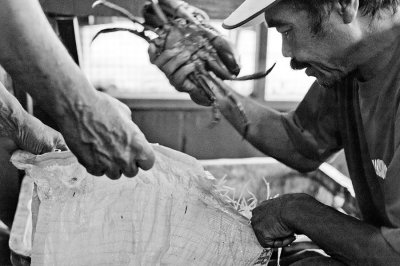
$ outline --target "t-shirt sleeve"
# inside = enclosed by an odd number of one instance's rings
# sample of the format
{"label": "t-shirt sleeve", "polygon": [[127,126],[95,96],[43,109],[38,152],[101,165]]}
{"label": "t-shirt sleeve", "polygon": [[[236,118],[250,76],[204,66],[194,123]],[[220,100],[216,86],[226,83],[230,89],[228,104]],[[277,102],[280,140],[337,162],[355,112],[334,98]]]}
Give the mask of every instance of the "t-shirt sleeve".
{"label": "t-shirt sleeve", "polygon": [[312,160],[322,163],[330,156],[342,148],[342,144],[340,134],[338,127],[338,112],[337,97],[334,89],[325,88],[320,86],[316,81],[311,87],[305,97],[299,105],[294,111],[290,112],[283,116],[283,123],[285,128],[292,143],[296,150],[306,158]]}

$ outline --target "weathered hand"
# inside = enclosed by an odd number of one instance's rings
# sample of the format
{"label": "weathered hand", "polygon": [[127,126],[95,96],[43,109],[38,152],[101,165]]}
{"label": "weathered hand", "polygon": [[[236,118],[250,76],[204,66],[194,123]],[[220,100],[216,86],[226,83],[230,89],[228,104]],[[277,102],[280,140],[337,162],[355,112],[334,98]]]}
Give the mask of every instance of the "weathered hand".
{"label": "weathered hand", "polygon": [[290,228],[286,224],[281,215],[284,210],[287,201],[291,198],[285,195],[280,197],[264,201],[260,205],[254,209],[252,213],[251,224],[258,240],[263,247],[268,248],[276,248],[283,247],[288,245],[295,240],[294,231]]}
{"label": "weathered hand", "polygon": [[60,133],[42,123],[41,121],[34,117],[24,112],[22,118],[18,120],[16,131],[9,137],[9,141],[7,147],[8,152],[12,153],[14,151],[18,149],[22,149],[30,152],[34,154],[42,154],[51,151],[55,149],[66,150],[68,149],[62,136]]}
{"label": "weathered hand", "polygon": [[22,107],[15,97],[10,94],[1,82],[0,84],[0,136],[3,144],[5,144],[6,150],[11,153],[18,149],[22,149],[30,152],[34,154],[40,154],[51,151],[55,149],[67,150],[67,147],[63,138],[60,133],[45,125],[38,119],[28,114]]}
{"label": "weathered hand", "polygon": [[[212,86],[215,86],[209,74],[213,73],[222,80],[232,80],[240,73],[240,67],[237,62],[232,44],[215,29],[207,20],[207,16],[204,12],[181,1],[177,0],[164,0],[159,2],[163,10],[172,18],[168,23],[164,22],[156,24],[158,37],[150,41],[149,52],[150,61],[157,66],[164,72],[172,85],[179,91],[189,93],[193,101],[201,105],[209,106],[215,101],[215,97]],[[153,25],[152,20],[145,18],[145,21]]]}
{"label": "weathered hand", "polygon": [[126,176],[131,177],[135,176],[140,168],[147,170],[153,166],[155,158],[152,148],[141,131],[131,119],[131,111],[126,105],[111,97],[98,91],[92,99],[93,104],[86,104],[82,102],[77,102],[69,112],[64,114],[59,123],[60,129],[70,149],[77,157],[80,163],[85,166],[88,172],[95,175],[101,175],[106,174],[110,179],[118,179],[122,173]]}
{"label": "weathered hand", "polygon": [[[81,70],[74,62],[55,34],[41,9],[38,1],[13,0],[4,2],[0,11],[0,27],[2,34],[0,41],[0,63],[11,76],[15,82],[31,95],[38,105],[57,122],[60,132],[71,150],[90,173],[100,175],[105,173],[111,178],[117,178],[123,173],[127,176],[134,176],[139,168],[150,169],[154,162],[154,154],[151,147],[140,130],[132,121],[128,108],[120,103],[96,92]],[[31,14],[28,18],[25,13]],[[36,21],[33,25],[32,18]]]}

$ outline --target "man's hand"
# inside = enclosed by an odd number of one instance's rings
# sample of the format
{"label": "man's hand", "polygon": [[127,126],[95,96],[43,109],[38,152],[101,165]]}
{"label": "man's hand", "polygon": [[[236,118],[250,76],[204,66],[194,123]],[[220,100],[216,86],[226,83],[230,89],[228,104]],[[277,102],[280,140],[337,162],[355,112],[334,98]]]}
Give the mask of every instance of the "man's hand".
{"label": "man's hand", "polygon": [[20,123],[17,130],[14,140],[19,149],[22,149],[30,152],[34,154],[41,154],[52,151],[55,149],[66,150],[68,149],[63,137],[60,133],[44,124],[36,118],[30,115],[26,114],[24,119]]}
{"label": "man's hand", "polygon": [[295,240],[294,232],[286,223],[281,215],[284,211],[287,201],[291,199],[290,195],[285,195],[280,197],[264,201],[260,205],[254,209],[252,213],[251,224],[258,240],[263,248],[277,248],[287,246]]}
{"label": "man's hand", "polygon": [[34,154],[41,154],[52,151],[55,149],[66,150],[68,149],[63,138],[61,134],[53,129],[47,126],[37,119],[29,114],[25,113],[26,117],[18,122],[18,128],[14,130],[12,135],[1,136],[0,139],[2,146],[10,155],[18,149],[26,150]]}
{"label": "man's hand", "polygon": [[134,123],[131,118],[131,111],[126,105],[111,97],[105,94],[98,92],[92,100],[92,104],[77,103],[61,118],[62,122],[58,124],[69,147],[76,156],[81,164],[85,166],[88,172],[95,175],[101,175],[106,174],[110,179],[118,179],[122,173],[127,177],[131,177],[135,176],[140,168],[147,170],[153,166],[155,158],[152,148],[141,131]]}
{"label": "man's hand", "polygon": [[10,94],[1,82],[0,85],[0,137],[2,142],[5,146],[6,150],[11,153],[18,149],[22,149],[30,152],[34,154],[42,154],[57,149],[66,150],[67,147],[63,138],[60,133],[42,123],[41,121],[27,113],[22,107],[15,97]]}
{"label": "man's hand", "polygon": [[[160,27],[159,37],[152,40],[148,49],[150,60],[152,63],[159,67],[161,71],[165,73],[171,84],[179,91],[189,93],[193,101],[201,105],[210,106],[214,101],[215,96],[211,87],[215,85],[211,77],[208,72],[213,73],[222,80],[232,80],[239,74],[240,70],[232,44],[223,36],[209,23],[207,14],[203,11],[180,0],[163,0],[159,2],[161,8],[171,19],[170,23],[163,22],[156,25],[156,27]],[[145,15],[145,22],[152,24],[151,20],[147,20]],[[179,22],[176,18],[180,18]]]}
{"label": "man's hand", "polygon": [[72,59],[54,32],[41,9],[39,1],[9,0],[3,2],[0,11],[0,30],[2,34],[0,41],[0,63],[19,86],[28,92],[39,106],[55,120],[68,146],[77,157],[80,163],[91,173],[97,175],[107,174],[109,178],[118,178],[122,173],[128,176],[134,176],[139,168],[150,169],[154,162],[154,155],[151,147],[139,129],[132,121],[128,108],[115,100],[97,92],[81,70]]}

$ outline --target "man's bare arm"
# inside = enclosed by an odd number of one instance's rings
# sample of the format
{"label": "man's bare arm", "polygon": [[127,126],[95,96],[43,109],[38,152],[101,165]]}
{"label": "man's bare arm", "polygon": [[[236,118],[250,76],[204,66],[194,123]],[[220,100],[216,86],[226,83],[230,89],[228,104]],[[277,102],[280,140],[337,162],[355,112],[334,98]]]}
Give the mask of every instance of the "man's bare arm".
{"label": "man's bare arm", "polygon": [[140,130],[131,120],[130,110],[123,104],[95,90],[82,72],[69,55],[51,28],[37,0],[7,0],[2,2],[0,13],[0,30],[2,34],[0,41],[0,62],[13,79],[21,85],[48,114],[54,118],[70,149],[74,152],[78,159],[92,174],[101,175],[105,173],[112,178],[118,178],[122,172],[128,176],[134,176],[139,168],[148,169],[154,164],[154,155],[151,147]]}
{"label": "man's bare arm", "polygon": [[[216,98],[216,103],[219,109],[227,120],[231,123],[238,132],[243,135],[246,124],[243,117],[235,103],[240,102],[243,107],[246,116],[250,123],[245,138],[258,149],[262,152],[277,159],[294,168],[301,171],[308,171],[316,169],[322,162],[317,160],[311,160],[303,156],[296,150],[285,129],[283,122],[283,114],[260,104],[249,98],[243,97],[236,93],[225,83],[215,76],[213,82],[206,76],[202,76],[206,80]],[[196,64],[190,61],[191,52],[181,47],[172,48],[164,51],[160,54],[158,54],[155,46],[151,44],[149,48],[149,54],[151,62],[159,67],[166,75],[172,85],[179,91],[188,93],[194,102],[201,105],[211,105],[211,101],[204,89],[193,83],[189,77],[194,72],[198,72]],[[232,100],[233,96],[237,101]],[[232,96],[228,98],[228,93]]]}
{"label": "man's bare arm", "polygon": [[349,265],[383,265],[387,266],[396,265],[400,265],[400,256],[388,243],[384,238],[379,228],[375,227],[357,219],[339,212],[333,208],[325,205],[319,202],[310,196],[303,194],[284,195],[289,199],[282,213],[285,223],[297,233],[306,235],[331,256]]}
{"label": "man's bare arm", "polygon": [[[298,152],[293,145],[286,131],[282,121],[283,114],[267,106],[261,104],[250,98],[241,96],[232,90],[222,82],[219,83],[237,99],[243,107],[245,115],[249,121],[249,125],[247,133],[245,137],[249,142],[259,150],[264,153],[279,160],[287,165],[304,172],[316,169],[321,162],[308,159]],[[224,116],[234,127],[240,134],[243,134],[245,125],[243,119],[236,104],[219,90],[215,89],[217,98],[218,106]]]}
{"label": "man's bare arm", "polygon": [[357,219],[342,213],[330,207],[319,202],[314,198],[305,194],[286,194],[279,197],[269,200],[264,201],[252,211],[251,224],[258,240],[263,247],[281,247],[286,245],[293,241],[293,234],[303,234],[307,236],[315,243],[334,259],[348,265],[381,265],[390,266],[400,265],[400,254],[396,252],[384,238],[379,228],[375,227]]}

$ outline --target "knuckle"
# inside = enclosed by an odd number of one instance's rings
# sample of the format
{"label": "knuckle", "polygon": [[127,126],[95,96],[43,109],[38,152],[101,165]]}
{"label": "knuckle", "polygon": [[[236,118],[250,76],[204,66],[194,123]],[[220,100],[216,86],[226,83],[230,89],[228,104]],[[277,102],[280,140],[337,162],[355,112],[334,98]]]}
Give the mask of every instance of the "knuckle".
{"label": "knuckle", "polygon": [[105,175],[109,178],[113,180],[116,180],[120,178],[121,176],[121,172],[118,170],[110,170],[106,172]]}
{"label": "knuckle", "polygon": [[263,248],[267,248],[271,246],[270,245],[269,241],[264,239],[263,236],[258,235],[260,234],[256,234],[256,237],[258,241]]}
{"label": "knuckle", "polygon": [[89,173],[96,176],[100,176],[104,175],[105,171],[104,169],[100,169],[96,167],[87,167],[86,169],[88,173]]}
{"label": "knuckle", "polygon": [[138,153],[135,159],[135,165],[138,167],[143,169],[144,170],[148,170],[152,168],[155,162],[155,156],[154,152],[150,146],[149,147],[148,149],[142,149],[141,152]]}
{"label": "knuckle", "polygon": [[107,161],[102,160],[96,159],[96,154],[92,154],[95,155],[89,159],[89,157],[88,156],[83,158],[78,158],[79,163],[83,165],[86,169],[88,173],[96,176],[100,176],[104,175],[109,167],[108,168],[109,164]]}
{"label": "knuckle", "polygon": [[133,177],[137,175],[139,170],[137,166],[136,167],[135,163],[132,163],[131,165],[126,168],[123,169],[123,174],[127,177]]}

